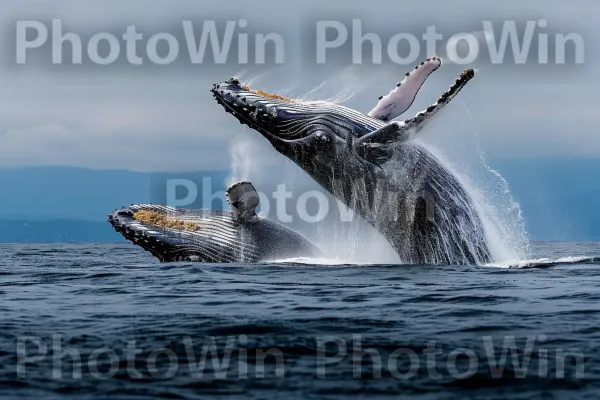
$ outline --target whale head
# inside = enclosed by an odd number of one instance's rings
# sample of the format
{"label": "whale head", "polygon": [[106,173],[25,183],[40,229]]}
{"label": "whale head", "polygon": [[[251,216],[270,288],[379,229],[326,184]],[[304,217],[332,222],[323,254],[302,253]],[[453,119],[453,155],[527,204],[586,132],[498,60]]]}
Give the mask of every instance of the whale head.
{"label": "whale head", "polygon": [[[333,180],[359,180],[358,185],[367,184],[381,175],[382,165],[394,158],[404,164],[414,148],[409,139],[422,129],[432,117],[449,103],[474,76],[473,69],[465,69],[449,89],[440,96],[434,104],[407,120],[387,122],[375,117],[381,113],[367,114],[330,102],[293,99],[251,88],[234,78],[213,85],[211,91],[219,104],[242,123],[259,132],[271,143],[276,150],[296,163],[323,186],[331,191]],[[388,105],[393,106],[400,101],[392,99]],[[412,96],[417,91],[408,89]]]}
{"label": "whale head", "polygon": [[276,150],[292,160],[322,184],[326,186],[332,175],[343,174],[358,168],[364,168],[364,161],[354,150],[354,142],[362,136],[382,127],[385,123],[362,113],[334,103],[322,101],[309,101],[288,98],[260,90],[256,90],[241,84],[235,77],[226,81],[215,84],[211,90],[218,103],[243,124],[257,131],[272,144]]}
{"label": "whale head", "polygon": [[[240,250],[239,235],[240,227],[233,222],[230,212],[215,210],[196,210],[178,209],[161,205],[141,204],[121,208],[109,214],[108,221],[124,238],[141,247],[163,262],[185,261],[218,262],[245,261],[243,257],[239,258]],[[251,259],[256,251],[251,243],[244,243],[247,257]],[[214,240],[215,236],[226,238],[222,240]]]}

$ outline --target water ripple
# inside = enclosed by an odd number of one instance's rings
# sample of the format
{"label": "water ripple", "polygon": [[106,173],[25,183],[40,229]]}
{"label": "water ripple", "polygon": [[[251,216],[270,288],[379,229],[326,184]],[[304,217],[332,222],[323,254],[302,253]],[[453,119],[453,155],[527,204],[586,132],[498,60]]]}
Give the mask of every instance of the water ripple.
{"label": "water ripple", "polygon": [[[160,264],[144,252],[127,244],[103,245],[37,245],[1,245],[0,283],[0,398],[57,398],[188,399],[197,398],[335,398],[352,396],[379,398],[415,397],[420,398],[457,398],[464,394],[471,398],[574,398],[583,393],[594,399],[600,386],[599,330],[600,270],[595,245],[539,244],[540,259],[508,265],[477,267],[314,265],[303,263],[278,263],[251,265]],[[53,379],[53,342],[57,337],[63,349],[74,349],[86,360],[99,348],[112,349],[118,357],[118,371],[112,379],[94,379],[87,362],[82,363],[82,379]],[[521,357],[530,338],[537,340],[527,378],[517,379],[512,362],[507,364],[502,378],[492,378],[486,339],[494,342],[492,353],[498,360],[504,341],[514,340]],[[216,379],[212,362],[207,362],[207,377],[194,377],[191,368],[212,345],[220,358],[227,352],[229,340],[245,351],[245,358],[236,352],[229,364],[230,375]],[[16,377],[17,342],[24,337],[38,337],[47,347],[47,357],[27,365],[27,378]],[[150,373],[147,360],[155,351],[168,349],[180,362],[173,376],[164,380]],[[447,359],[456,349],[469,350],[478,363],[471,375],[458,379],[449,373]],[[572,357],[565,360],[565,378],[556,378],[556,353],[579,351],[585,355],[585,378],[576,378],[577,365]],[[264,358],[265,377],[253,376],[262,354],[270,349],[280,351],[285,360],[285,378],[275,376],[276,357]],[[410,379],[398,379],[389,371],[389,360],[398,348],[404,352],[394,360],[400,371],[409,372],[411,353],[419,360],[419,367]],[[317,378],[318,353],[343,351],[346,356],[330,363],[325,380]],[[442,378],[431,378],[426,351],[432,342],[440,352],[438,367]],[[540,348],[549,354],[548,378],[538,378],[541,357]],[[382,358],[381,378],[375,377],[373,352]],[[153,366],[168,371],[168,359],[163,353]],[[362,361],[361,379],[355,379],[354,356]],[[463,355],[457,357],[457,369],[465,372],[468,359]],[[63,357],[63,373],[67,375],[73,371],[68,355]],[[140,352],[129,359],[124,355],[132,342]],[[99,358],[98,368],[110,369],[111,359]],[[134,380],[127,370],[133,366],[141,372]],[[245,367],[250,375],[246,380],[238,377]],[[191,351],[196,361],[188,359]]]}

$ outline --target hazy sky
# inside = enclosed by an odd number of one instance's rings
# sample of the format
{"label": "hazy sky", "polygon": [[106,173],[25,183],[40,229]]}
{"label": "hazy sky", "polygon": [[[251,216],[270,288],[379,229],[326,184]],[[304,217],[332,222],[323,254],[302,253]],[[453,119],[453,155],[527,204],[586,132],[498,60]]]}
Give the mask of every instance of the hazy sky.
{"label": "hazy sky", "polygon": [[[316,21],[362,18],[366,31],[379,32],[384,38],[391,33],[406,32],[423,33],[429,24],[451,33],[480,31],[484,20],[496,22],[546,19],[549,33],[579,33],[585,40],[585,64],[576,66],[503,65],[493,66],[478,62],[470,66],[478,68],[478,75],[425,133],[423,140],[450,151],[478,139],[488,157],[600,156],[600,142],[597,91],[600,86],[598,39],[600,34],[595,13],[596,1],[570,2],[544,0],[484,2],[478,0],[401,2],[388,0],[377,2],[350,2],[346,0],[285,2],[279,1],[119,0],[3,0],[0,76],[0,166],[63,165],[108,169],[122,168],[142,171],[228,169],[233,156],[245,154],[262,163],[276,164],[280,159],[265,141],[222,111],[208,91],[212,84],[239,72],[246,79],[261,76],[254,85],[291,96],[348,98],[346,104],[367,113],[375,104],[378,96],[389,91],[410,67],[388,64],[381,66],[332,63],[316,67],[307,60],[307,53],[314,52],[313,37]],[[17,21],[36,20],[49,24],[54,17],[62,20],[64,29],[88,37],[101,31],[122,35],[128,25],[136,25],[148,33],[181,32],[181,21],[190,20],[201,30],[204,20],[248,20],[248,29],[263,33],[277,32],[285,38],[286,64],[277,66],[227,65],[218,67],[206,65],[132,66],[51,65],[47,46],[25,65],[15,65],[15,33]],[[424,86],[410,115],[434,101],[450,84],[464,66],[445,64]],[[244,143],[232,149],[232,143]]]}

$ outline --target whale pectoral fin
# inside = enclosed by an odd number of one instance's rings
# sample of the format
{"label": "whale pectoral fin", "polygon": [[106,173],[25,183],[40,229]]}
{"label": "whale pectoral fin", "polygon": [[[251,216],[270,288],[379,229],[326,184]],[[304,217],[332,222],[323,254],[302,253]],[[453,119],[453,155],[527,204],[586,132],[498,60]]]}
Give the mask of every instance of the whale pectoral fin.
{"label": "whale pectoral fin", "polygon": [[227,200],[231,206],[234,215],[234,219],[239,222],[256,222],[259,218],[256,214],[256,210],[259,204],[259,196],[256,190],[250,182],[236,182],[227,189],[226,194]]}
{"label": "whale pectoral fin", "polygon": [[412,132],[416,127],[414,117],[413,119],[401,122],[395,121],[385,126],[358,139],[354,142],[355,152],[364,159],[370,162],[378,165],[384,163],[392,156],[393,152],[392,146],[396,145],[407,140],[412,136]]}
{"label": "whale pectoral fin", "polygon": [[416,133],[423,129],[426,124],[433,116],[447,105],[466,85],[475,75],[475,71],[469,67],[461,73],[447,91],[442,94],[435,103],[431,105],[425,110],[418,113],[412,120],[415,120],[416,126],[414,133]]}
{"label": "whale pectoral fin", "polygon": [[359,151],[363,148],[370,149],[375,149],[386,146],[406,140],[410,138],[410,131],[415,128],[414,117],[413,119],[401,122],[395,121],[356,140],[355,145]]}
{"label": "whale pectoral fin", "polygon": [[377,155],[381,154],[382,148],[388,148],[401,143],[411,138],[423,128],[433,115],[434,115],[453,99],[474,75],[473,69],[465,69],[450,88],[438,99],[436,103],[430,106],[425,110],[418,113],[412,118],[402,121],[394,121],[385,126],[358,139],[354,143],[356,152],[367,160],[372,161],[373,155]]}
{"label": "whale pectoral fin", "polygon": [[382,120],[387,122],[401,115],[412,105],[417,94],[423,84],[430,74],[437,70],[441,65],[441,60],[436,57],[431,57],[417,66],[410,72],[406,73],[405,79],[401,82],[397,83],[397,87],[385,96],[381,96],[378,103],[375,108],[368,113],[368,116]]}

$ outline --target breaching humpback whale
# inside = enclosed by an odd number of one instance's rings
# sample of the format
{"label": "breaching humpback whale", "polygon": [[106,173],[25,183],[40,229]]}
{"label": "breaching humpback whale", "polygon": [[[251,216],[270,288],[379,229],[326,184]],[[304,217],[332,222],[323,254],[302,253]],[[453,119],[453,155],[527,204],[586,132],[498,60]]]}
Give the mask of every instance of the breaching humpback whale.
{"label": "breaching humpback whale", "polygon": [[134,205],[117,210],[108,215],[108,220],[112,226],[127,239],[148,251],[162,262],[190,261],[223,263],[236,262],[263,262],[296,257],[316,257],[322,255],[321,251],[302,235],[273,221],[257,216],[255,211],[259,203],[259,196],[250,182],[239,182],[227,188],[227,198],[232,211],[179,209],[160,205]]}
{"label": "breaching humpback whale", "polygon": [[473,69],[464,70],[450,88],[432,105],[412,118],[401,121],[389,122],[406,111],[411,105],[422,84],[442,63],[433,56],[420,64],[386,96],[381,96],[377,105],[368,115],[331,102],[291,99],[248,87],[235,78],[213,85],[211,91],[220,105],[242,123],[262,134],[277,151],[294,161],[323,187],[375,227],[389,241],[404,263],[425,264],[481,264],[490,262],[490,254],[481,221],[471,199],[455,177],[425,148],[411,140],[418,131],[462,89],[474,75]]}

